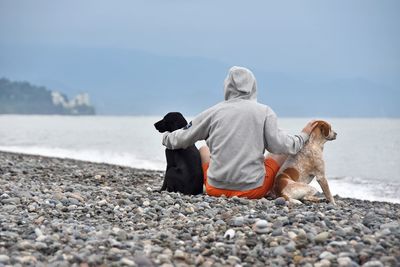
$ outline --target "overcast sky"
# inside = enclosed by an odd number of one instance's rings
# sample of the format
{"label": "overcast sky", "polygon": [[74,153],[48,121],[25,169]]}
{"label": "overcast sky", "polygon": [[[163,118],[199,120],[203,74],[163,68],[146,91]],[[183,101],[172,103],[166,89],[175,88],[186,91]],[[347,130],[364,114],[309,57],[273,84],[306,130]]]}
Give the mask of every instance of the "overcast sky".
{"label": "overcast sky", "polygon": [[218,60],[229,64],[253,67],[266,71],[273,71],[308,76],[321,74],[341,77],[361,77],[400,90],[400,1],[377,0],[293,1],[227,1],[204,0],[200,1],[188,0],[102,1],[6,0],[0,0],[0,44],[11,45],[41,45],[125,48],[145,51],[160,55],[205,57]]}

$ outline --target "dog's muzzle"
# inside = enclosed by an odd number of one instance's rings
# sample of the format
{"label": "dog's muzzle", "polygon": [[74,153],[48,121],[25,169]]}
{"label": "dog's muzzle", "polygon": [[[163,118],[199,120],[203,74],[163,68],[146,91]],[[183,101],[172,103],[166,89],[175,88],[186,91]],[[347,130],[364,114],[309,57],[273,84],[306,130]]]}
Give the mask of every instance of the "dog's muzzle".
{"label": "dog's muzzle", "polygon": [[328,140],[332,141],[330,140],[336,140],[337,134],[338,133],[334,132],[333,133],[332,137],[326,139]]}

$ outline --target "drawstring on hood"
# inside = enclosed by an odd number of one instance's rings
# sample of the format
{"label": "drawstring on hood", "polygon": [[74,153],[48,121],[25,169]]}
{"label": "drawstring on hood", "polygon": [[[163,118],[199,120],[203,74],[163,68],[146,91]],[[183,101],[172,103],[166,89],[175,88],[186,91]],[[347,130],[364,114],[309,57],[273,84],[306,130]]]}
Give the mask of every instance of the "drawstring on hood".
{"label": "drawstring on hood", "polygon": [[228,74],[224,82],[224,94],[225,100],[238,99],[257,100],[257,89],[256,80],[253,74],[249,69],[242,67],[235,66],[230,69]]}

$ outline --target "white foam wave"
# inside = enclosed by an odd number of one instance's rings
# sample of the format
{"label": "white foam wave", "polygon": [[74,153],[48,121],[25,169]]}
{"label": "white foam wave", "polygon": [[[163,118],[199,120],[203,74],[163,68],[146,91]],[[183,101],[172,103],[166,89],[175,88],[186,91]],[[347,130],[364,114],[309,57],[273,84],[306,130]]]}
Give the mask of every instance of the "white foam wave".
{"label": "white foam wave", "polygon": [[[327,178],[332,195],[338,195],[342,197],[346,197],[374,201],[383,201],[395,203],[400,203],[399,194],[400,196],[400,184],[387,183],[371,182],[371,180],[365,181],[367,180],[357,177],[347,177],[337,177]],[[323,192],[314,178],[311,184],[313,186],[321,192]]]}
{"label": "white foam wave", "polygon": [[140,159],[133,154],[125,152],[121,152],[98,150],[82,149],[84,150],[71,149],[59,148],[55,148],[32,146],[23,147],[17,146],[0,146],[1,151],[29,154],[34,155],[38,155],[51,157],[66,158],[86,161],[100,163],[106,163],[137,168],[147,169],[154,170],[163,170],[165,167],[165,163],[160,161],[161,162],[152,161],[144,159]]}

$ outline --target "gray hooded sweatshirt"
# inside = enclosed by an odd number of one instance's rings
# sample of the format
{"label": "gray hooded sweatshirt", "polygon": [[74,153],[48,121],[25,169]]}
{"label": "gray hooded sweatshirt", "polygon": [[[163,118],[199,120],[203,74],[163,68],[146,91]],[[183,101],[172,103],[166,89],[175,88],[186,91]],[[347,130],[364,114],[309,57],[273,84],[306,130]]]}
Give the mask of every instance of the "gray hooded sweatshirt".
{"label": "gray hooded sweatshirt", "polygon": [[167,132],[163,136],[163,144],[170,149],[186,148],[199,140],[205,140],[210,150],[210,163],[207,175],[209,184],[216,188],[242,191],[254,189],[262,185],[265,177],[264,154],[265,150],[278,154],[296,154],[303,146],[309,137],[305,132],[298,135],[290,135],[278,128],[277,117],[271,108],[257,102],[257,87],[255,78],[250,70],[240,67],[232,67],[229,72],[224,84],[225,101],[218,104],[206,110],[197,116],[184,128],[171,133]]}

